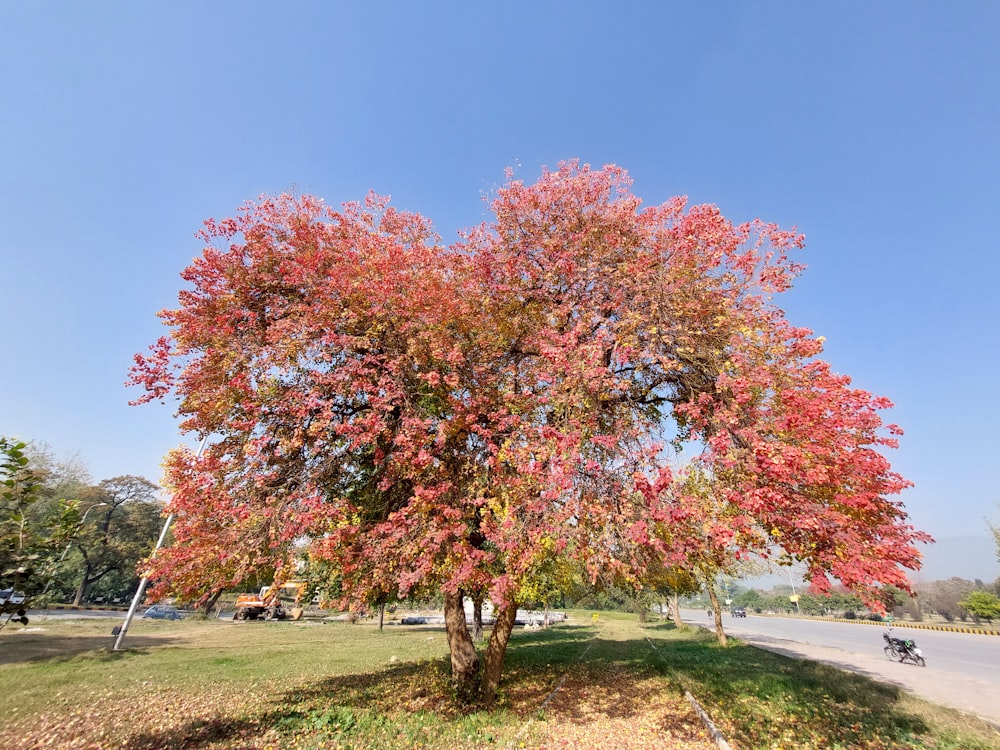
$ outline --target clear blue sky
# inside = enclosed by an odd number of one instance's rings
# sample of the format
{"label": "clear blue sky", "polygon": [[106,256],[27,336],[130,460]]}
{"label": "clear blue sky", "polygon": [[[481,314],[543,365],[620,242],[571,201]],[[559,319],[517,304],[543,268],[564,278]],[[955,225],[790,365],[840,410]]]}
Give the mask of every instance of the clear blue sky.
{"label": "clear blue sky", "polygon": [[[1000,522],[1000,396],[997,392],[1000,258],[996,228],[1000,195],[1000,4],[994,2],[500,2],[239,2],[113,3],[81,0],[61,3],[3,2],[0,12],[0,433],[48,443],[58,455],[79,454],[97,480],[125,473],[159,479],[159,459],[180,439],[169,407],[129,407],[123,382],[132,356],[162,333],[154,312],[175,303],[180,271],[202,249],[193,235],[204,218],[229,216],[244,200],[291,189],[318,194],[334,204],[363,197],[369,188],[391,195],[396,206],[429,215],[446,241],[486,216],[481,196],[499,184],[508,165],[530,182],[544,165],[575,157],[596,165],[616,163],[631,171],[636,193],[653,204],[679,193],[717,205],[734,221],[759,216],[804,231],[808,270],[783,304],[792,320],[827,337],[827,358],[862,387],[890,397],[898,405],[889,417],[907,431],[893,463],[917,485],[903,497],[916,524],[938,537],[987,536],[986,517]],[[1000,570],[989,554],[977,576],[991,580]]]}

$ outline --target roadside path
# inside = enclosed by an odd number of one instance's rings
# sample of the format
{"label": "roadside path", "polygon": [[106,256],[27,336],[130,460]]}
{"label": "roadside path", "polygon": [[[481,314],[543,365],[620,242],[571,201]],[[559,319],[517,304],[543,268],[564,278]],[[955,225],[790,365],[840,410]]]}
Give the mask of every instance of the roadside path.
{"label": "roadside path", "polygon": [[[976,715],[1000,727],[1000,677],[994,682],[949,674],[933,669],[933,653],[925,653],[929,665],[924,668],[889,661],[883,657],[836,648],[759,634],[729,620],[725,624],[726,632],[754,646],[795,658],[806,658],[870,677],[877,680],[898,686],[930,701]],[[690,624],[707,627],[703,617],[683,618]],[[997,667],[1000,676],[1000,663]]]}

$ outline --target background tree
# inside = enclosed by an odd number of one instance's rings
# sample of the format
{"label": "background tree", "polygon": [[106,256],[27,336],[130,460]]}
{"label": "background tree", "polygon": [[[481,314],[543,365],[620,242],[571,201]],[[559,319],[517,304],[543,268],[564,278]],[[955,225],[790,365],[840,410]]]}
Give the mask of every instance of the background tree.
{"label": "background tree", "polygon": [[750,554],[766,548],[769,540],[757,524],[737,505],[723,501],[724,491],[714,476],[695,461],[676,474],[669,473],[665,484],[659,489],[647,484],[640,485],[647,494],[658,494],[665,503],[663,520],[656,525],[656,541],[660,548],[659,564],[670,570],[678,569],[687,573],[687,579],[679,577],[681,585],[693,583],[706,592],[710,602],[716,636],[722,646],[727,643],[723,620],[724,607],[719,595],[720,582],[751,572]]}
{"label": "background tree", "polygon": [[734,602],[736,605],[757,613],[763,612],[765,608],[765,598],[759,590],[752,589],[738,591],[734,598]]}
{"label": "background tree", "polygon": [[[160,313],[171,331],[135,362],[130,381],[147,389],[140,401],[175,396],[186,432],[218,436],[200,459],[180,450],[167,463],[178,544],[151,562],[162,588],[194,591],[208,579],[237,581],[253,567],[289,568],[297,540],[311,539],[311,555],[331,561],[345,601],[366,602],[373,592],[442,593],[455,687],[464,699],[493,702],[520,595],[548,554],[576,559],[593,581],[603,574],[637,586],[650,549],[679,566],[699,547],[668,527],[690,524],[669,471],[659,467],[663,441],[678,429],[704,452],[702,465],[728,489],[717,501],[733,508],[708,533],[721,539],[742,528],[758,530],[807,564],[818,588],[831,573],[873,599],[880,583],[906,582],[897,567],[917,565],[916,533],[891,497],[906,486],[876,450],[891,446],[876,412],[889,403],[851,389],[817,359],[822,342],[787,324],[769,297],[787,289],[799,268],[787,255],[801,245],[801,236],[758,221],[734,226],[712,206],[687,207],[683,198],[642,209],[623,170],[609,166],[597,171],[571,161],[543,174],[533,186],[510,179],[492,201],[494,219],[445,248],[424,217],[394,210],[379,196],[335,210],[315,198],[283,196],[248,204],[235,218],[205,223],[205,250],[186,271],[178,308]],[[496,606],[494,628],[481,659],[464,623],[465,594],[484,590]]]}
{"label": "background tree", "polygon": [[38,502],[35,507],[37,511],[46,512],[48,506],[56,504],[61,498],[81,496],[94,484],[85,460],[78,455],[57,456],[51,447],[42,441],[32,440],[25,449],[32,469],[37,475],[41,483]]}
{"label": "background tree", "polygon": [[3,604],[3,613],[9,615],[27,607],[30,600],[44,591],[50,580],[58,555],[68,540],[79,517],[75,503],[63,501],[44,515],[34,512],[42,491],[41,476],[31,468],[25,443],[0,436],[0,588],[23,592],[27,598],[22,602]]}
{"label": "background tree", "polygon": [[66,498],[74,498],[73,504],[77,512],[66,517],[66,527],[62,533],[66,544],[57,556],[50,556],[46,575],[47,581],[40,599],[47,601],[55,597],[66,599],[70,594],[63,582],[76,579],[70,576],[69,568],[76,565],[68,546],[71,539],[78,535],[86,518],[86,504],[80,500],[91,490],[91,478],[85,463],[79,456],[57,457],[49,445],[36,439],[25,445],[24,453],[28,460],[28,464],[38,481],[37,500],[31,504],[26,513],[29,523],[42,527],[49,523],[49,519],[58,518],[67,502]]}
{"label": "background tree", "polygon": [[526,576],[518,593],[517,600],[532,608],[547,611],[556,606],[563,600],[567,593],[578,589],[585,584],[586,575],[581,565],[573,559],[554,554],[551,546],[546,555],[544,545],[541,549],[542,554],[537,561],[530,575]]}
{"label": "background tree", "polygon": [[136,569],[137,563],[148,555],[156,540],[162,524],[162,503],[157,499],[158,487],[148,480],[137,476],[127,475],[104,480],[87,491],[81,499],[81,510],[87,517],[87,522],[74,537],[72,547],[75,557],[67,559],[67,573],[77,584],[73,600],[74,605],[82,605],[93,585],[107,581],[106,591],[128,593],[137,582]]}
{"label": "background tree", "polygon": [[1000,618],[1000,597],[988,591],[977,590],[969,592],[963,600],[959,602],[960,606],[977,620],[985,620],[991,625],[993,619]]}
{"label": "background tree", "polygon": [[967,617],[967,611],[959,604],[969,593],[975,590],[975,582],[956,577],[945,580],[936,581],[927,586],[922,588],[921,597],[926,600],[934,611],[949,622],[953,622],[957,618],[964,621]]}
{"label": "background tree", "polygon": [[899,590],[893,591],[894,597],[894,603],[890,610],[894,616],[898,618],[907,617],[916,622],[923,621],[923,603],[920,599],[917,592],[912,593]]}
{"label": "background tree", "polygon": [[830,607],[834,614],[838,616],[853,618],[864,606],[861,598],[842,587],[837,587],[830,595]]}
{"label": "background tree", "polygon": [[69,519],[73,530],[60,553],[52,562],[51,577],[46,587],[47,596],[80,603],[88,592],[103,600],[127,599],[137,584],[136,563],[150,552],[160,528],[162,504],[155,496],[156,486],[140,477],[120,477],[94,484],[84,461],[80,457],[58,458],[46,443],[33,441],[23,449],[30,467],[38,481],[37,500],[28,508],[27,517],[31,523],[44,524],[46,518],[57,517],[66,497],[76,498],[77,515]]}
{"label": "background tree", "polygon": [[674,566],[664,565],[662,559],[653,557],[648,564],[642,580],[644,586],[648,587],[660,603],[660,614],[664,617],[663,602],[668,602],[672,620],[677,628],[683,627],[680,611],[680,597],[697,593],[700,589],[700,584],[690,569]]}

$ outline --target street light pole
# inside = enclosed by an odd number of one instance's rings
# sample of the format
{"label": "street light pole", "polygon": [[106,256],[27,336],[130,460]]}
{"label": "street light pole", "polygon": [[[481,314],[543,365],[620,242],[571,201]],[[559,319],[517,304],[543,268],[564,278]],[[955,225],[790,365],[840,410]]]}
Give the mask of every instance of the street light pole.
{"label": "street light pole", "polygon": [[791,568],[789,567],[788,571],[788,575],[792,592],[791,601],[795,604],[796,610],[796,614],[800,614],[799,601],[799,597],[795,589],[794,580],[793,582]]}
{"label": "street light pole", "polygon": [[[143,576],[131,603],[123,624],[117,628],[116,637],[112,650],[119,651],[137,607],[142,598],[148,582],[148,576]],[[171,512],[166,519],[157,542],[151,554],[151,559],[162,546],[175,515]],[[207,434],[202,440],[195,457],[195,461],[201,457],[207,442]]]}

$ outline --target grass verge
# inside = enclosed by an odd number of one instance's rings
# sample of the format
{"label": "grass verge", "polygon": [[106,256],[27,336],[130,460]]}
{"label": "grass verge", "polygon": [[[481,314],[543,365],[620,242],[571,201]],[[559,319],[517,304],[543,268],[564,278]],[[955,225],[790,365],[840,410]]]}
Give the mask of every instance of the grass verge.
{"label": "grass verge", "polygon": [[973,750],[1000,747],[1000,732],[983,721],[919,699],[899,688],[817,662],[789,658],[737,642],[729,648],[720,648],[711,633],[698,629],[678,631],[671,625],[654,625],[643,629],[656,647],[656,661],[663,665],[664,674],[693,692],[726,735],[742,748],[868,748],[875,750],[894,748],[927,748]]}

